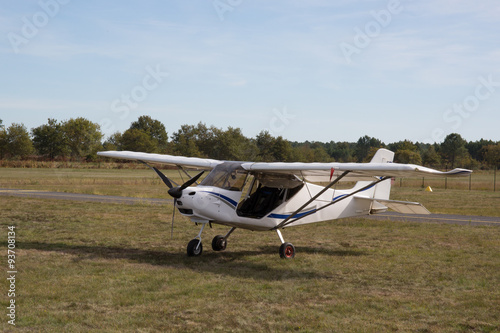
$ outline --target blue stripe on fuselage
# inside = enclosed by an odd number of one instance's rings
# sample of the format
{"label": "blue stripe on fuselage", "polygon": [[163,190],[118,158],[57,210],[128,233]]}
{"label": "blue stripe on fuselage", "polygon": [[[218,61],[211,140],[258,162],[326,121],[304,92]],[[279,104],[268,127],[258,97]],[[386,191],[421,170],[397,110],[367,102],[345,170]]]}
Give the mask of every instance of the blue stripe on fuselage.
{"label": "blue stripe on fuselage", "polygon": [[[291,214],[279,214],[273,213],[269,215],[266,217],[273,218],[285,219],[291,216]],[[315,208],[308,211],[294,215],[293,218],[298,218],[303,216],[309,214],[316,212],[316,210]]]}
{"label": "blue stripe on fuselage", "polygon": [[238,203],[232,199],[226,196],[219,193],[207,191],[203,191],[203,192],[208,193],[215,196],[220,198],[230,204],[231,204],[235,209]]}

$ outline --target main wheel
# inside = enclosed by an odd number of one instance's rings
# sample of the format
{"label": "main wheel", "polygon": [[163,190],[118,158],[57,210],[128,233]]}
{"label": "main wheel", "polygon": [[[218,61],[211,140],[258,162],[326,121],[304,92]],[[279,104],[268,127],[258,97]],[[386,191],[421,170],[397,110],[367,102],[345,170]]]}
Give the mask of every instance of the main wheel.
{"label": "main wheel", "polygon": [[201,255],[203,247],[202,246],[201,240],[197,239],[194,239],[190,241],[187,246],[187,255],[190,256],[197,256]]}
{"label": "main wheel", "polygon": [[212,249],[215,251],[221,251],[225,250],[227,245],[227,241],[225,240],[224,236],[218,235],[214,237],[212,243]]}
{"label": "main wheel", "polygon": [[281,258],[285,259],[289,259],[294,258],[295,254],[295,247],[290,243],[284,243],[280,246],[279,253]]}

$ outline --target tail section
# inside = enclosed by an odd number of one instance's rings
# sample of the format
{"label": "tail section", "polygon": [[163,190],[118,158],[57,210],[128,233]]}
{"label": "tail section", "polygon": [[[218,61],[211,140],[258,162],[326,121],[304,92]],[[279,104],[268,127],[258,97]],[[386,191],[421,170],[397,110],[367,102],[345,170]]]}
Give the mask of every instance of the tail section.
{"label": "tail section", "polygon": [[[419,203],[415,202],[410,202],[390,200],[389,201],[391,185],[391,180],[387,179],[370,188],[366,191],[360,192],[360,195],[355,196],[355,199],[359,201],[365,201],[365,203],[370,205],[370,214],[384,213],[389,208],[397,212],[405,214],[431,214],[428,210]],[[379,149],[369,163],[392,163],[394,157],[394,153],[385,149]],[[354,189],[361,188],[371,183],[364,181],[362,182],[357,182]]]}
{"label": "tail section", "polygon": [[[389,179],[382,182],[375,186],[375,190],[372,197],[380,199],[389,199],[390,195],[391,185],[391,180]],[[386,149],[379,149],[376,153],[372,159],[370,163],[392,163],[394,158],[394,152],[390,151]]]}
{"label": "tail section", "polygon": [[[389,199],[391,187],[391,180],[389,179],[384,181],[383,181],[369,189],[360,193],[365,197],[383,199]],[[392,163],[394,158],[394,152],[386,149],[380,148],[375,154],[370,162],[371,163]],[[368,185],[371,182],[365,181],[358,181],[353,189],[358,189]]]}

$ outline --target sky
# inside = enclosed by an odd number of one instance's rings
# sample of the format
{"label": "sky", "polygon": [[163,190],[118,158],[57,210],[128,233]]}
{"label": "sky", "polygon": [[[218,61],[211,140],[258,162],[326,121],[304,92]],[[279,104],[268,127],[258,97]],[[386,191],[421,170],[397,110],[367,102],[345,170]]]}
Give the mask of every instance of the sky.
{"label": "sky", "polygon": [[140,115],[148,115],[162,122],[170,136],[184,124],[195,125],[200,122],[220,128],[237,127],[249,138],[264,130],[292,141],[357,141],[361,136],[368,135],[389,143],[407,139],[416,142],[442,142],[447,134],[458,133],[471,142],[482,138],[500,141],[500,2],[496,0],[473,1],[465,0],[368,0],[364,1],[348,0],[192,0],[96,1],[56,0],[22,1],[0,0],[0,118],[5,126],[21,122],[29,129],[45,124],[50,117],[61,121],[82,116],[99,124],[106,137],[117,131],[124,132]]}

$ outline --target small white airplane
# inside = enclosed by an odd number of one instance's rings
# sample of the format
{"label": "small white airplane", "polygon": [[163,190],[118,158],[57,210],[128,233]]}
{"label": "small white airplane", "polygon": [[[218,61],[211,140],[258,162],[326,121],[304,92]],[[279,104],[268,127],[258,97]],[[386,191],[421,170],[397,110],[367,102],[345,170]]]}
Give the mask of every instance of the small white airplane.
{"label": "small white airplane", "polygon": [[[199,256],[203,250],[201,235],[206,225],[214,223],[232,227],[225,235],[216,235],[212,242],[213,251],[226,250],[228,236],[237,228],[259,231],[275,230],[281,242],[279,253],[282,258],[294,258],[296,248],[290,243],[285,241],[280,230],[289,227],[348,217],[374,214],[384,212],[389,208],[401,213],[430,214],[420,203],[389,200],[392,177],[467,176],[473,171],[465,169],[455,169],[447,172],[443,172],[417,165],[392,163],[394,153],[385,149],[379,149],[369,163],[301,163],[224,161],[209,159],[123,151],[113,151],[99,152],[99,156],[140,161],[155,171],[169,188],[168,192],[174,199],[174,215],[176,206],[182,215],[189,217],[196,224],[201,224],[201,229],[196,237],[187,244],[187,256]],[[178,167],[187,174],[186,169],[202,171],[180,186],[176,184],[155,167],[149,166],[146,162],[161,163]],[[336,189],[335,185],[341,181],[355,181],[355,186],[347,190]],[[207,169],[211,172],[196,186],[192,186]],[[329,183],[325,187],[312,183]]]}

